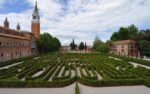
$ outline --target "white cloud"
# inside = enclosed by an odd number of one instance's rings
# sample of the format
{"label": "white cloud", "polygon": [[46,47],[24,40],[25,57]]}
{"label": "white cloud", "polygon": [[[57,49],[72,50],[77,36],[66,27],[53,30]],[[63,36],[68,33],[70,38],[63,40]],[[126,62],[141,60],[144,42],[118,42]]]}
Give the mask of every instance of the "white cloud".
{"label": "white cloud", "polygon": [[[116,31],[121,26],[126,26],[132,24],[139,26],[144,24],[145,25],[150,24],[150,11],[149,13],[150,8],[149,3],[150,5],[150,0],[68,0],[68,4],[62,5],[63,4],[59,2],[61,0],[37,0],[38,2],[38,6],[40,10],[41,18],[41,31],[44,32],[48,32],[55,36],[59,38],[64,45],[69,44],[73,37],[74,37],[77,43],[81,41],[87,41],[87,44],[91,45],[95,37],[96,36],[100,36],[100,38],[104,41],[106,41],[111,36],[112,32]],[[0,15],[0,19],[1,23],[2,23],[6,15],[8,17],[13,28],[14,28],[18,21],[20,22],[23,29],[25,29],[30,30],[31,26],[29,23],[31,23],[31,17],[33,9],[28,9],[30,10],[25,10],[24,12],[18,13],[8,13],[7,15],[1,14]],[[26,0],[28,1],[30,5],[34,7],[35,1],[36,0]]]}

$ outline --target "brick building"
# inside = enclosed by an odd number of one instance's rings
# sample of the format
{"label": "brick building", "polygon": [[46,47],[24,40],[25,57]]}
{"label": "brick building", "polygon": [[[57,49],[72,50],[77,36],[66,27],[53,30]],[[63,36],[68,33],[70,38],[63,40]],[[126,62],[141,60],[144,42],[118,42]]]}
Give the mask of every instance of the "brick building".
{"label": "brick building", "polygon": [[136,42],[132,40],[124,40],[120,41],[116,41],[112,43],[112,45],[111,49],[112,53],[119,55],[133,56],[138,56],[139,55],[139,51],[138,46]]}
{"label": "brick building", "polygon": [[11,29],[9,26],[9,22],[7,18],[6,18],[4,22],[4,26],[0,26],[0,62],[3,61],[10,60],[14,59],[28,56],[33,55],[37,53],[36,44],[36,42],[40,35],[40,17],[38,11],[37,2],[36,4],[32,15],[31,32],[27,31],[25,31],[21,30],[21,28],[18,22],[18,26],[17,24],[16,29]]}

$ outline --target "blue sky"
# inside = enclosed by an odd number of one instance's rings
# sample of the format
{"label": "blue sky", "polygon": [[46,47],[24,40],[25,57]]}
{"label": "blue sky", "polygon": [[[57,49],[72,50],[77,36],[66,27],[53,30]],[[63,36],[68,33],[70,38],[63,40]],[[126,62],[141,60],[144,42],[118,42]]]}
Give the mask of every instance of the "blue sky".
{"label": "blue sky", "polygon": [[[150,29],[150,0],[37,0],[38,4],[38,6],[41,18],[40,20],[41,22],[41,33],[46,32],[48,32],[54,36],[58,37],[62,43],[62,45],[68,45],[73,38],[75,38],[75,40],[78,44],[81,41],[86,41],[88,45],[92,45],[93,41],[96,36],[98,36],[104,41],[108,40],[113,32],[118,31],[118,29],[122,26],[127,26],[133,24],[135,24],[140,29]],[[21,29],[24,30],[31,31],[31,24],[32,14],[35,2],[35,0],[0,0],[0,24],[3,25],[3,21],[7,16],[10,23],[10,27],[15,29],[18,22],[21,24]]]}

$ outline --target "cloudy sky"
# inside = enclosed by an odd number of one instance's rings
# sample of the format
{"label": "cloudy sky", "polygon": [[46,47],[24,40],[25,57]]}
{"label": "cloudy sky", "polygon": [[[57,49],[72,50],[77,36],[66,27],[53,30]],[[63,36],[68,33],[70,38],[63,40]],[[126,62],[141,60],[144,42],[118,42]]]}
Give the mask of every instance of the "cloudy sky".
{"label": "cloudy sky", "polygon": [[[92,43],[96,36],[98,36],[104,41],[108,40],[113,32],[118,31],[119,27],[123,26],[127,26],[131,24],[135,24],[140,29],[150,29],[150,0],[37,0],[41,18],[41,33],[46,32],[48,32],[54,36],[59,38],[62,43],[62,45],[66,45],[71,43],[69,42],[74,38],[76,43],[79,43],[81,41],[86,41],[88,45],[92,45]],[[10,27],[15,29],[18,22],[21,24],[21,29],[31,31],[31,24],[32,14],[35,2],[35,0],[0,0],[0,25],[3,25],[3,21],[7,16],[10,23]]]}

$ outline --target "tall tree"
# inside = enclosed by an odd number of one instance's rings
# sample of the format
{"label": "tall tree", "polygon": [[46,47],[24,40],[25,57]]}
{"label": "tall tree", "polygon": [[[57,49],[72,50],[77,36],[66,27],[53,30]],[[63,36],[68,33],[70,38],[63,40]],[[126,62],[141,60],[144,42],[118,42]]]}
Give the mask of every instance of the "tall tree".
{"label": "tall tree", "polygon": [[75,50],[75,49],[77,46],[74,41],[74,38],[70,44],[71,49],[74,50]]}
{"label": "tall tree", "polygon": [[82,50],[85,48],[84,43],[82,41],[79,45],[79,49]]}
{"label": "tall tree", "polygon": [[141,40],[140,42],[139,40],[139,45],[141,54],[144,55],[149,55],[150,57],[150,42],[145,40]]}
{"label": "tall tree", "polygon": [[109,47],[106,43],[102,43],[99,47],[99,51],[102,53],[108,53],[109,51]]}
{"label": "tall tree", "polygon": [[42,35],[41,33],[39,40],[37,42],[37,47],[40,53],[44,53],[53,52],[59,50],[60,46],[61,48],[61,43],[60,42],[57,38],[53,37],[48,33],[43,33]]}
{"label": "tall tree", "polygon": [[120,39],[119,37],[119,33],[118,32],[114,32],[111,37],[110,39],[114,41],[116,41]]}
{"label": "tall tree", "polygon": [[95,40],[94,40],[92,49],[96,51],[100,50],[99,49],[99,44],[100,46],[102,42],[98,36],[96,36]]}
{"label": "tall tree", "polygon": [[148,30],[143,30],[139,31],[142,33],[140,34],[142,39],[150,42],[150,29],[146,29]]}

